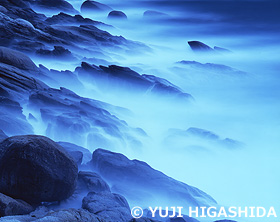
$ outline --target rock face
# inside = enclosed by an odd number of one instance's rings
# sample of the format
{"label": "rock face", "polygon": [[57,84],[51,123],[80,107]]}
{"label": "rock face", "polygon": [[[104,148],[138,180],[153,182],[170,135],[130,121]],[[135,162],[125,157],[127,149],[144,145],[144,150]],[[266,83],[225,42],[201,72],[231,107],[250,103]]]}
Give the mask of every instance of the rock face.
{"label": "rock face", "polygon": [[[191,206],[198,206],[202,205],[207,206],[212,204],[216,204],[216,201],[211,197],[202,191],[188,185],[175,180],[152,168],[146,163],[136,160],[130,160],[122,154],[116,153],[101,149],[97,149],[93,153],[91,165],[102,177],[112,185],[112,190],[125,196],[129,201],[132,199],[140,205],[144,198],[146,203],[151,201],[155,204],[155,200],[160,201],[156,204],[165,204],[170,205],[175,204],[188,204]],[[133,186],[133,190],[129,189]]]}
{"label": "rock face", "polygon": [[123,19],[121,20],[125,19],[123,20],[127,19],[127,18],[126,14],[121,11],[112,11],[108,14],[108,18],[111,19]]}
{"label": "rock face", "polygon": [[64,0],[25,0],[31,3],[31,5],[45,9],[51,10],[54,11],[61,11],[70,13],[74,13],[76,14],[78,13],[73,7],[71,4]]}
{"label": "rock face", "polygon": [[81,11],[83,12],[100,11],[111,11],[112,9],[112,8],[104,4],[94,1],[90,0],[86,0],[81,6]]}
{"label": "rock face", "polygon": [[25,202],[20,200],[16,200],[5,195],[1,193],[0,194],[0,217],[14,215],[21,215],[28,214],[34,210],[32,206]]}
{"label": "rock face", "polygon": [[38,203],[44,201],[58,201],[68,198],[73,192],[75,188],[78,170],[74,161],[68,155],[63,148],[48,138],[41,136],[33,136],[17,136],[9,138],[0,143],[0,192],[1,192],[14,198],[18,198],[26,201],[30,203]]}
{"label": "rock face", "polygon": [[110,189],[107,183],[97,174],[93,172],[85,171],[80,171],[78,175],[78,182],[79,182],[81,187],[85,187],[88,191],[93,192],[103,192],[105,191],[110,192]]}
{"label": "rock face", "polygon": [[92,213],[96,214],[98,217],[107,222],[114,222],[116,221],[121,222],[125,222],[129,221],[132,217],[131,215],[129,206],[125,198],[120,195],[108,192],[94,193],[96,192],[90,192],[83,200],[83,202],[82,207]]}

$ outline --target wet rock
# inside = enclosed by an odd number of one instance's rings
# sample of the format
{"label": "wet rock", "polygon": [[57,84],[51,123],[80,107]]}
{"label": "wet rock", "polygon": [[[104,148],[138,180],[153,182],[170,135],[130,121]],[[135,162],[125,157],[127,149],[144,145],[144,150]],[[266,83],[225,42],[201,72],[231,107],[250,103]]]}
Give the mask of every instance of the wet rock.
{"label": "wet rock", "polygon": [[202,52],[215,53],[214,49],[213,49],[209,46],[199,41],[188,41],[188,43],[191,48],[194,52]]}
{"label": "wet rock", "polygon": [[111,19],[120,19],[124,20],[122,19],[126,20],[127,18],[126,14],[124,12],[120,11],[112,11],[108,14],[108,18]]}
{"label": "wet rock", "polygon": [[98,217],[107,222],[114,222],[116,221],[121,222],[125,222],[129,221],[132,217],[131,215],[129,206],[125,198],[120,195],[108,192],[94,193],[96,192],[91,192],[83,199],[82,208],[87,210],[92,213],[97,215]]}
{"label": "wet rock", "polygon": [[[128,200],[132,200],[140,204],[144,202],[146,203],[150,201],[156,204],[154,200],[159,200],[158,204],[176,205],[184,204],[188,204],[191,206],[199,206],[205,204],[207,205],[216,204],[215,200],[207,194],[196,188],[175,180],[152,168],[147,163],[136,160],[130,160],[122,154],[116,153],[101,149],[97,149],[93,153],[91,164],[94,170],[98,173],[107,181],[112,185],[112,190],[125,196]],[[128,188],[133,186],[133,190]],[[168,200],[168,203],[165,201]]]}
{"label": "wet rock", "polygon": [[72,195],[76,185],[77,174],[78,172],[77,166],[71,157],[70,158],[63,148],[51,140],[46,137],[40,136],[33,136],[17,136],[9,138],[0,143],[0,177],[1,181],[0,188],[0,192],[1,192],[14,198],[18,198],[30,203],[38,203],[44,201],[57,201],[65,199]]}
{"label": "wet rock", "polygon": [[85,12],[100,11],[111,11],[112,9],[112,8],[104,4],[94,1],[90,0],[86,0],[86,2],[85,0],[81,6],[81,12]]}
{"label": "wet rock", "polygon": [[105,191],[110,192],[110,189],[107,183],[96,173],[88,171],[80,171],[78,175],[78,182],[80,182],[80,186],[83,187],[85,187],[88,191],[93,192],[101,192]]}
{"label": "wet rock", "polygon": [[0,194],[0,217],[14,215],[21,215],[28,214],[34,210],[32,206],[25,202],[21,200],[16,200],[12,198],[1,193]]}

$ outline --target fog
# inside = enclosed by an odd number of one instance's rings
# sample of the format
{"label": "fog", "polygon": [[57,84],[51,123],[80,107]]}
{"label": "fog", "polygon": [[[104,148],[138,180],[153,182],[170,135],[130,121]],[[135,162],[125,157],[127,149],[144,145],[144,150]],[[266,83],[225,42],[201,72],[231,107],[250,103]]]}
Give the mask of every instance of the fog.
{"label": "fog", "polygon": [[[133,55],[121,51],[117,52],[104,48],[104,52],[112,57],[105,59],[109,64],[118,64],[129,67],[141,74],[154,75],[166,79],[194,97],[194,101],[187,103],[175,100],[165,100],[159,95],[142,95],[124,88],[105,91],[92,83],[79,78],[84,87],[67,86],[79,95],[101,101],[130,110],[131,116],[120,110],[113,114],[127,122],[129,126],[142,128],[149,137],[139,139],[143,144],[141,150],[129,146],[122,148],[123,143],[113,148],[109,147],[104,148],[122,152],[130,158],[143,160],[155,168],[174,178],[201,189],[213,197],[220,205],[231,206],[258,206],[269,207],[273,206],[280,215],[279,190],[280,180],[278,173],[280,167],[279,156],[280,108],[279,55],[280,51],[279,38],[279,17],[274,9],[278,4],[277,2],[266,4],[262,1],[254,2],[230,1],[231,6],[220,2],[208,1],[204,4],[186,1],[167,2],[157,1],[125,1],[119,2],[106,0],[102,1],[115,9],[125,11],[129,20],[119,21],[108,20],[105,14],[92,14],[83,15],[113,26],[106,28],[110,33],[144,43],[150,47],[151,51],[137,52]],[[184,132],[192,127],[207,130],[219,136],[220,140],[228,138],[238,142],[238,146],[229,146],[198,137],[184,136]],[[79,50],[73,49],[74,53],[81,56],[79,61],[71,62],[63,61],[55,63],[33,56],[34,61],[52,69],[63,70],[68,69],[73,71],[84,58]],[[216,46],[228,49],[231,53],[206,54],[193,52],[188,45],[189,40],[198,40],[212,47]],[[147,10],[155,10],[166,14],[166,16],[157,18],[143,18],[143,13]],[[32,124],[39,134],[44,134],[42,128],[46,128],[37,122]],[[212,70],[205,63],[224,65],[233,69],[225,69],[215,65]],[[181,61],[196,61],[202,65],[193,65],[177,63]],[[70,140],[86,147],[92,151],[97,148],[88,143],[83,144]],[[73,6],[78,10],[82,2],[72,0]],[[183,135],[170,134],[170,129],[175,129]],[[251,221],[259,221],[255,218]]]}

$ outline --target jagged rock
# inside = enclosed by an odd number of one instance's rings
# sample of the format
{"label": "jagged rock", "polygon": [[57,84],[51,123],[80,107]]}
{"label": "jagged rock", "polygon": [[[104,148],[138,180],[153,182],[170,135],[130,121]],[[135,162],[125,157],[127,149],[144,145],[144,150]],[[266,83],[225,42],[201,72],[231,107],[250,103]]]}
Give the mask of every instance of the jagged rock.
{"label": "jagged rock", "polygon": [[104,4],[94,1],[90,0],[86,0],[86,2],[85,0],[81,6],[81,11],[84,12],[101,11],[111,11],[112,9],[112,8]]}
{"label": "jagged rock", "polygon": [[121,11],[112,11],[108,14],[108,18],[111,19],[127,19],[127,17],[125,13]]}
{"label": "jagged rock", "polygon": [[38,203],[44,201],[57,201],[65,199],[72,195],[76,185],[77,174],[78,172],[77,166],[71,157],[70,158],[63,148],[51,140],[46,137],[28,135],[30,136],[17,136],[9,138],[0,143],[0,177],[1,181],[0,186],[0,192],[1,192],[14,198],[18,198],[31,203]]}
{"label": "jagged rock", "polygon": [[90,64],[83,62],[80,67],[77,67],[75,71],[83,81],[89,82],[97,87],[101,90],[105,90],[106,92],[117,93],[122,93],[124,88],[128,91],[132,93],[144,94],[161,95],[161,99],[172,99],[177,98],[182,100],[180,101],[190,101],[193,99],[191,95],[182,92],[179,88],[172,84],[168,81],[164,79],[149,75],[141,75],[127,67],[122,67],[115,65],[111,65],[107,67],[103,66],[90,65]]}
{"label": "jagged rock", "polygon": [[21,200],[16,200],[12,198],[1,193],[0,194],[0,217],[14,215],[21,215],[28,214],[34,210],[32,206],[25,202]]}
{"label": "jagged rock", "polygon": [[71,59],[75,58],[72,56],[72,54],[69,50],[64,48],[65,47],[59,46],[54,46],[54,48],[51,52],[51,50],[40,49],[36,51],[37,54],[43,56],[52,56],[58,58],[67,59],[71,58]]}
{"label": "jagged rock", "polygon": [[83,16],[79,15],[72,16],[62,12],[60,12],[60,13],[51,17],[47,19],[46,20],[47,23],[52,25],[55,24],[80,24],[97,25],[104,24],[100,22],[92,20],[88,18],[84,18]]}
{"label": "jagged rock", "polygon": [[[158,204],[161,205],[167,204],[176,206],[182,204],[189,204],[189,206],[199,206],[204,204],[207,206],[212,204],[216,204],[215,200],[207,194],[196,188],[175,180],[152,168],[147,163],[136,160],[130,160],[122,154],[116,153],[100,149],[98,149],[93,152],[91,164],[94,170],[102,176],[112,186],[112,190],[125,196],[129,200],[133,200],[139,204],[143,202],[147,203],[150,201],[156,205],[155,199],[159,201]],[[129,189],[133,186],[133,190]],[[168,203],[165,201],[168,200]]]}
{"label": "jagged rock", "polygon": [[0,47],[0,62],[6,64],[16,67],[20,69],[32,71],[39,69],[37,67],[29,57],[22,53],[5,47]]}
{"label": "jagged rock", "polygon": [[194,52],[208,52],[213,53],[215,52],[214,49],[213,49],[209,46],[199,41],[188,41],[188,43],[191,48]]}
{"label": "jagged rock", "polygon": [[83,187],[85,187],[88,191],[93,192],[101,192],[106,191],[110,192],[110,189],[108,184],[96,173],[88,171],[80,171],[78,175],[78,182],[80,182],[80,186]]}
{"label": "jagged rock", "polygon": [[101,192],[99,193],[91,192],[83,199],[82,208],[87,210],[92,213],[96,214],[98,217],[107,222],[114,222],[116,221],[121,222],[125,222],[129,221],[132,217],[131,215],[129,206],[125,198],[120,195],[108,192]]}

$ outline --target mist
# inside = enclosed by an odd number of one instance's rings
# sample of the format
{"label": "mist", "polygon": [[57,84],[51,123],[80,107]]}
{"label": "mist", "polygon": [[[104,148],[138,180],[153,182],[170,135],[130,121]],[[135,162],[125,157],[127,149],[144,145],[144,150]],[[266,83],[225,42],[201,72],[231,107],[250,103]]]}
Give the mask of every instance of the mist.
{"label": "mist", "polygon": [[[94,14],[81,13],[81,15],[107,24],[101,27],[113,35],[122,36],[140,45],[131,49],[129,46],[110,47],[102,47],[102,54],[94,53],[96,46],[75,45],[70,47],[74,60],[53,60],[31,53],[30,56],[36,65],[43,64],[47,69],[68,70],[73,73],[74,82],[63,77],[44,79],[48,85],[55,88],[65,87],[82,97],[100,101],[100,107],[109,111],[113,120],[126,122],[118,129],[121,136],[117,137],[97,127],[93,129],[95,123],[90,123],[90,127],[75,137],[72,132],[58,134],[63,128],[49,128],[37,107],[25,105],[22,112],[26,117],[31,112],[38,121],[27,119],[36,134],[46,135],[55,140],[70,142],[83,146],[92,151],[100,147],[115,151],[121,152],[130,158],[145,161],[153,167],[176,179],[203,190],[214,198],[222,206],[262,206],[268,208],[272,206],[280,210],[279,195],[280,179],[277,175],[280,167],[279,157],[280,107],[279,55],[280,51],[279,28],[280,17],[275,10],[279,3],[275,1],[253,1],[228,1],[224,2],[216,1],[167,1],[118,1],[104,0],[103,3],[126,13],[128,19],[123,21],[109,20],[106,13]],[[102,76],[94,81],[76,67],[81,67],[81,62],[103,66],[116,65],[127,67],[141,75],[146,74],[166,79],[170,85],[181,92],[189,94],[192,98],[187,101],[147,91],[143,94],[142,86],[129,85]],[[229,53],[217,52],[208,54],[192,51],[187,42],[193,40],[201,41],[212,48],[216,46],[229,50]],[[144,18],[143,13],[149,9],[163,14]],[[70,2],[78,11],[82,2],[71,0]],[[95,137],[98,131],[104,138]],[[255,218],[251,220],[247,218],[246,221],[259,221]],[[47,12],[49,16],[57,13]],[[64,109],[59,115],[66,114]],[[136,203],[128,199],[131,205]],[[152,203],[145,203],[147,207]]]}

